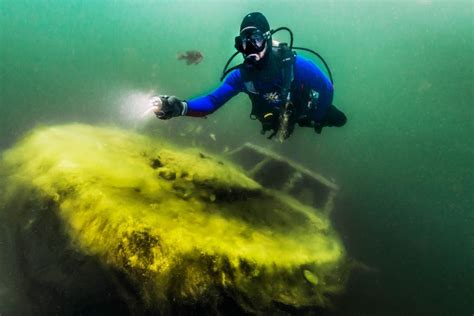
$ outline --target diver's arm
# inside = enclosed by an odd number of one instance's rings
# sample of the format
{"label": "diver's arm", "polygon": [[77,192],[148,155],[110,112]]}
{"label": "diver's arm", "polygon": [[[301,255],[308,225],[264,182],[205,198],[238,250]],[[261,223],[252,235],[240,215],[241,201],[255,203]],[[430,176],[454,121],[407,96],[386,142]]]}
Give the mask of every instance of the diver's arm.
{"label": "diver's arm", "polygon": [[234,70],[228,75],[223,84],[209,94],[204,96],[197,97],[187,101],[187,110],[185,115],[198,117],[207,115],[215,111],[228,101],[230,99],[243,90],[243,83],[241,79],[240,72],[239,70]]}
{"label": "diver's arm", "polygon": [[331,82],[327,76],[311,61],[307,59],[297,55],[296,61],[296,65],[295,74],[301,82],[308,84],[313,90],[318,92],[319,96],[316,109],[314,113],[313,118],[317,123],[323,121],[329,107],[332,103],[334,90]]}

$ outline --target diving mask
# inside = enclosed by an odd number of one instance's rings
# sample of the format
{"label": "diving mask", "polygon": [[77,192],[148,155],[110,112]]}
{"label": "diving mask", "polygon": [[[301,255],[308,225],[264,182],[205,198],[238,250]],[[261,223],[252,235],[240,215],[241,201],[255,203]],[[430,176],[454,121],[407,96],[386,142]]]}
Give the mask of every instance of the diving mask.
{"label": "diving mask", "polygon": [[263,33],[257,29],[251,29],[249,30],[245,30],[241,32],[240,36],[235,37],[235,48],[240,52],[246,54],[256,54],[261,52],[264,50],[266,41],[270,38],[271,35],[269,31]]}

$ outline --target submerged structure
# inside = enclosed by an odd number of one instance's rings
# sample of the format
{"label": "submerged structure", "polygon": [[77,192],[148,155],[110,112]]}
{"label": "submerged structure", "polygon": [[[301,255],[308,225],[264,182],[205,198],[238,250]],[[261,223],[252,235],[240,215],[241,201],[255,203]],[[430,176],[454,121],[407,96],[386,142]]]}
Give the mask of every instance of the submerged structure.
{"label": "submerged structure", "polygon": [[296,199],[302,203],[312,206],[327,215],[332,211],[334,199],[339,188],[336,184],[328,180],[319,174],[309,170],[295,162],[290,160],[267,149],[248,143],[247,143],[242,146],[235,149],[228,154],[231,160],[236,162],[245,169],[246,174],[266,188],[276,190],[281,193],[289,195]]}
{"label": "submerged structure", "polygon": [[[22,279],[21,286],[33,304],[34,313],[77,314],[123,312],[137,315],[148,313],[163,315],[181,313],[232,314],[309,311],[329,306],[332,295],[341,293],[349,273],[345,250],[327,215],[337,187],[320,176],[255,146],[247,145],[235,151],[228,157],[217,157],[195,149],[175,148],[169,144],[124,130],[74,124],[36,129],[14,147],[3,154],[0,169],[3,190],[0,194],[0,219],[8,230],[10,257]],[[241,165],[231,163],[230,158]]]}

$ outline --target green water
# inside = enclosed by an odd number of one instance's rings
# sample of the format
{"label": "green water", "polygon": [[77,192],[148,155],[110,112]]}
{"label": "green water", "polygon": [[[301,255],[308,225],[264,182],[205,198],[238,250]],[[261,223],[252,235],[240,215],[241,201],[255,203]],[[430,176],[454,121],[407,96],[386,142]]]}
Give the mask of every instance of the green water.
{"label": "green water", "polygon": [[[120,126],[164,133],[182,144],[204,144],[211,150],[219,150],[249,141],[272,148],[335,180],[341,188],[334,219],[351,256],[373,268],[374,272],[359,275],[353,282],[346,297],[340,300],[337,314],[346,315],[471,315],[474,311],[474,244],[473,227],[474,150],[473,1],[404,1],[188,1],[106,0],[68,1],[50,0],[26,1],[0,0],[0,148],[5,149],[32,127],[37,125],[78,121],[90,123],[112,123]],[[324,56],[331,67],[335,81],[335,104],[347,114],[349,121],[344,128],[326,128],[320,136],[308,129],[297,129],[287,143],[279,144],[260,136],[258,123],[248,120],[250,105],[245,96],[238,96],[207,119],[179,118],[169,122],[132,120],[127,117],[128,96],[141,97],[152,91],[188,98],[205,93],[217,86],[222,67],[233,52],[233,40],[243,16],[250,11],[261,11],[266,15],[272,28],[286,25],[294,31],[296,45],[315,49]],[[187,66],[176,59],[177,52],[198,48],[204,55],[204,61],[196,66]],[[201,125],[203,132],[195,136],[189,130]],[[286,35],[282,31],[275,38],[286,41]],[[209,139],[212,132],[217,141]]]}

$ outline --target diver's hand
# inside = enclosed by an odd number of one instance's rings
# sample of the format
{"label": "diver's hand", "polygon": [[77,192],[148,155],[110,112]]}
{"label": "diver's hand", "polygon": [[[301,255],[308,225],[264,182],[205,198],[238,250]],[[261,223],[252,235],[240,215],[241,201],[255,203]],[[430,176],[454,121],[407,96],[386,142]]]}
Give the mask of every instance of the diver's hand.
{"label": "diver's hand", "polygon": [[164,120],[169,119],[173,117],[184,115],[186,114],[187,107],[187,103],[178,99],[177,97],[173,96],[160,95],[152,97],[150,101],[154,112],[157,117]]}

